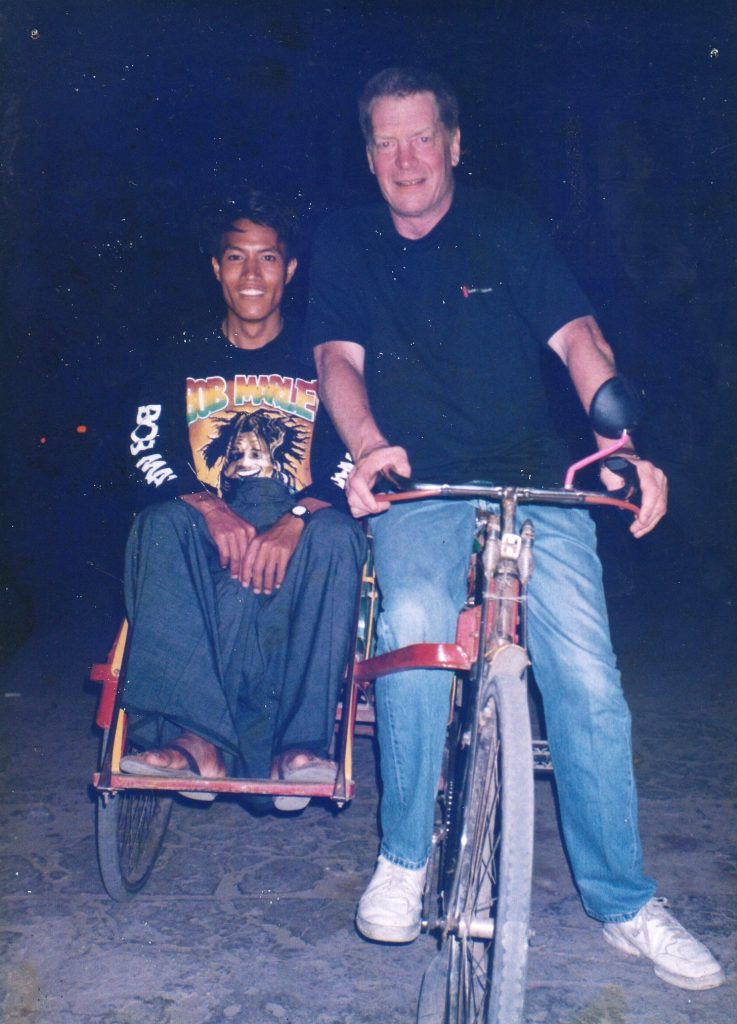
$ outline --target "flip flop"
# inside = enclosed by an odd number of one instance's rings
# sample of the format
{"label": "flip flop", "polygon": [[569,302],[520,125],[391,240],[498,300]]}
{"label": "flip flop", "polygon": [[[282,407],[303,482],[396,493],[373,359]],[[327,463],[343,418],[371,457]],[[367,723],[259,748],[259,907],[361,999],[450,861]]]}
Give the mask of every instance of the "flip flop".
{"label": "flip flop", "polygon": [[[280,780],[290,782],[323,783],[334,783],[337,773],[337,764],[331,762],[315,761],[296,768],[284,769],[280,766],[279,775]],[[276,795],[272,798],[275,808],[281,811],[301,811],[309,804],[311,798],[307,796]]]}
{"label": "flip flop", "polygon": [[[178,769],[153,766],[139,759],[141,755],[128,755],[120,759],[120,772],[141,776],[200,778],[202,777],[197,761],[189,751],[179,744],[173,742],[160,749],[174,750],[181,754],[189,766],[188,769]],[[179,791],[179,795],[203,802],[210,802],[214,800],[217,794],[212,792],[202,791]]]}

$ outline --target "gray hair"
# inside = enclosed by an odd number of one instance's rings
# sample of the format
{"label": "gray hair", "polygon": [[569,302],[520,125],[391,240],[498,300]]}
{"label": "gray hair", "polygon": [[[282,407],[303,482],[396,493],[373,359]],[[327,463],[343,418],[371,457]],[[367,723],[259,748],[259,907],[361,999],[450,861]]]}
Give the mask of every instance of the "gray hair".
{"label": "gray hair", "polygon": [[437,74],[411,67],[397,67],[384,69],[372,77],[365,86],[358,101],[359,121],[366,145],[370,147],[373,143],[373,132],[371,118],[374,102],[381,97],[391,97],[402,98],[419,93],[429,92],[435,97],[441,122],[449,134],[455,131],[459,125],[459,109],[457,97]]}

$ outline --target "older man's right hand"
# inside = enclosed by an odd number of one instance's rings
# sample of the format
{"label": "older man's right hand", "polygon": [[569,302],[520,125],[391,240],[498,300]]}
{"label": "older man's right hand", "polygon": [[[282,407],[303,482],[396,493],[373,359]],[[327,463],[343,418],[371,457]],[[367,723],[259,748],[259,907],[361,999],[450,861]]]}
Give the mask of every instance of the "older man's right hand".
{"label": "older man's right hand", "polygon": [[411,477],[411,468],[406,451],[398,446],[382,445],[371,450],[357,459],[355,467],[348,479],[346,490],[347,498],[352,515],[357,518],[386,511],[390,507],[390,503],[377,501],[372,490],[380,474],[388,471],[407,477]]}

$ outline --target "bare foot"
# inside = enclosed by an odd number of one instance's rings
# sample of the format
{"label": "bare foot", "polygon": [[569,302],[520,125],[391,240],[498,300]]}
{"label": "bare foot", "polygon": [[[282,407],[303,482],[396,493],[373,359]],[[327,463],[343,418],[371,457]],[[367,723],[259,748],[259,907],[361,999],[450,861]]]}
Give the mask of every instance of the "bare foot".
{"label": "bare foot", "polygon": [[[272,761],[271,778],[296,784],[303,783],[334,783],[338,768],[336,763],[321,757],[310,751],[294,749],[284,752]],[[279,811],[299,811],[308,805],[311,798],[305,795],[275,795],[272,802]]]}
{"label": "bare foot", "polygon": [[[197,764],[202,778],[225,778],[226,773],[222,755],[218,747],[186,729],[174,742],[189,752]],[[148,750],[131,758],[155,768],[170,769],[174,771],[187,770],[189,765],[183,754],[174,747],[166,747]]]}
{"label": "bare foot", "polygon": [[322,758],[310,751],[298,749],[293,749],[284,752],[273,759],[271,769],[271,778],[275,779],[286,778],[295,771],[307,768],[315,768],[335,771],[336,764],[328,759]]}

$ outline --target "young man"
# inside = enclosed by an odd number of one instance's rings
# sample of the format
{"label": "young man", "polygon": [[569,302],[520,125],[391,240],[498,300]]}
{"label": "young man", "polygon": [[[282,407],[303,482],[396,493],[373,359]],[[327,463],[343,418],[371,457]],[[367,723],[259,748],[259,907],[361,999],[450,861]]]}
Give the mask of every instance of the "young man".
{"label": "young man", "polygon": [[[126,553],[126,600],[131,630],[124,694],[132,738],[148,750],[122,759],[121,770],[135,774],[224,776],[235,771],[250,776],[328,782],[336,768],[327,758],[340,682],[347,657],[364,545],[362,530],[343,510],[344,451],[320,405],[313,368],[301,360],[301,331],[282,318],[281,299],[296,270],[293,222],[276,204],[253,192],[239,206],[231,204],[212,232],[212,268],[222,290],[225,315],[206,332],[187,334],[171,347],[152,353],[129,445],[132,474],[145,492],[168,500],[148,507],[134,522]],[[273,802],[282,810],[302,809],[307,798],[279,797]]]}
{"label": "young man", "polygon": [[[467,502],[441,502],[388,506],[375,500],[371,488],[383,469],[434,481],[555,484],[569,460],[551,422],[541,377],[540,350],[546,344],[565,363],[585,410],[601,384],[617,374],[613,356],[594,319],[590,305],[524,205],[510,196],[456,188],[452,172],[461,155],[457,100],[438,77],[411,69],[388,69],[369,81],[358,105],[371,168],[385,203],[336,215],[325,223],[315,242],[308,335],[316,351],[321,393],[356,464],[347,491],[353,515],[370,515],[383,608],[378,633],[381,651],[421,641],[451,641],[465,594],[465,576],[472,543],[475,509]],[[535,569],[528,601],[530,646],[544,703],[567,850],[586,911],[604,923],[605,938],[622,951],[650,957],[660,978],[687,988],[710,988],[725,980],[717,961],[653,897],[656,885],[643,873],[630,742],[630,719],[611,647],[593,525],[586,512],[545,506],[535,510]],[[450,678],[437,671],[412,671],[377,681],[376,691],[383,789],[381,810],[382,840],[377,870],[357,909],[357,927],[367,938],[389,942],[411,941],[420,931],[420,907],[447,716]],[[631,530],[636,537],[648,533],[665,513],[667,486],[663,472],[632,453],[642,488],[642,509]],[[620,480],[603,469],[604,485],[619,486]]]}

